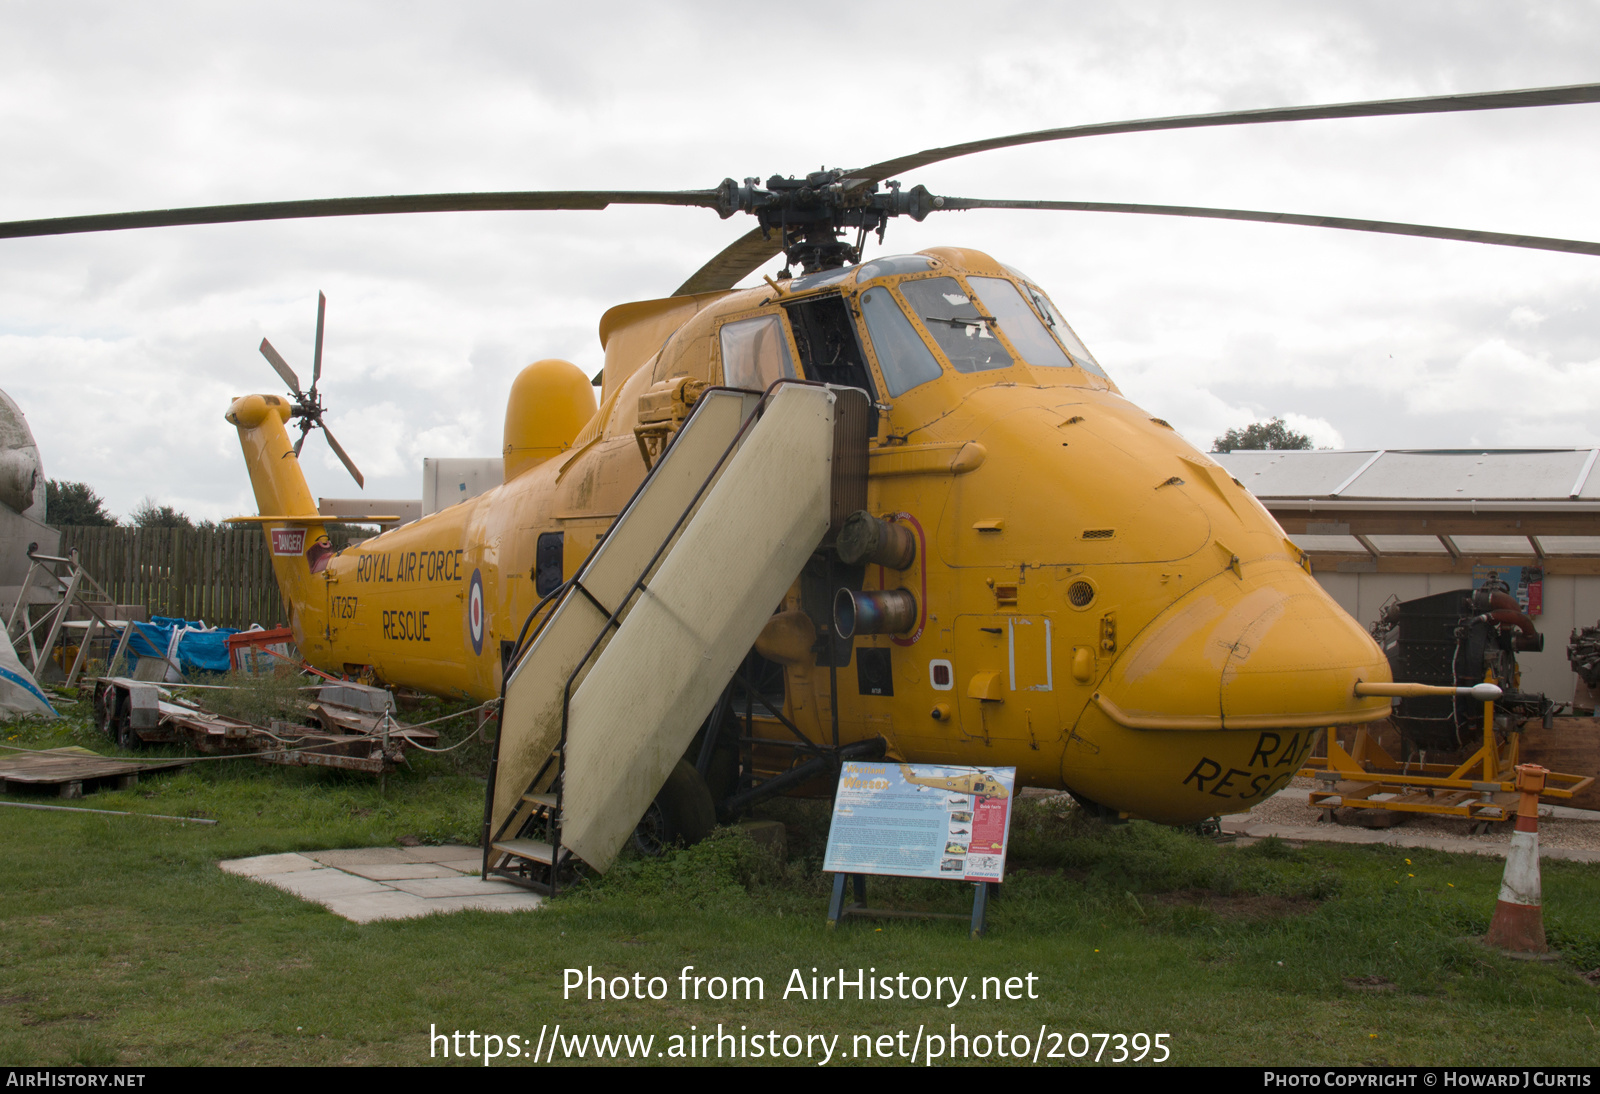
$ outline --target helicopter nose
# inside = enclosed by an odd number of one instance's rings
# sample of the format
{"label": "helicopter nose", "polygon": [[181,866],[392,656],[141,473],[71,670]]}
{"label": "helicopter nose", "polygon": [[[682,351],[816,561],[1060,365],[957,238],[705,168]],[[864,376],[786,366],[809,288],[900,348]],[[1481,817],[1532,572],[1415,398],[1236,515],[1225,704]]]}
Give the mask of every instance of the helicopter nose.
{"label": "helicopter nose", "polygon": [[1315,727],[1371,720],[1388,714],[1388,699],[1357,699],[1353,688],[1358,681],[1389,681],[1390,669],[1376,642],[1303,570],[1288,560],[1262,559],[1210,579],[1169,607],[1135,638],[1115,662],[1094,699],[1114,723],[1133,729],[1200,729],[1233,730]]}
{"label": "helicopter nose", "polygon": [[1167,607],[1119,654],[1071,732],[1062,759],[1062,778],[1076,793],[1104,807],[1168,824],[1188,824],[1222,813],[1246,810],[1287,784],[1306,759],[1321,727],[1378,719],[1388,714],[1388,699],[1357,699],[1353,688],[1358,681],[1389,681],[1391,672],[1379,647],[1306,572],[1289,560],[1268,557],[1225,569]]}

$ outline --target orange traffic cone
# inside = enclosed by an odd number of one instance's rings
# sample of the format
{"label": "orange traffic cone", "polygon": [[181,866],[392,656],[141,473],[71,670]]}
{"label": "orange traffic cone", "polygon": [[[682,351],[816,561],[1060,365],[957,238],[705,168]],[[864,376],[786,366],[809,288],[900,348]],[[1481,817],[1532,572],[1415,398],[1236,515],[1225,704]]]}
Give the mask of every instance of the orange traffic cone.
{"label": "orange traffic cone", "polygon": [[1540,766],[1528,764],[1516,767],[1516,789],[1521,793],[1515,825],[1507,855],[1502,887],[1485,941],[1491,945],[1516,953],[1544,953],[1548,951],[1542,918],[1537,823],[1538,796],[1549,772]]}

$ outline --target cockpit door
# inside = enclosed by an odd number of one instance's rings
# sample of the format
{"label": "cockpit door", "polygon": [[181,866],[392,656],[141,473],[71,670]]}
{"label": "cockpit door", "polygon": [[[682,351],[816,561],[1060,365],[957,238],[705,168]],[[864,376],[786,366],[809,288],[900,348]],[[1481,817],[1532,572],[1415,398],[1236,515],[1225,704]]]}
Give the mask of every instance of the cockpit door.
{"label": "cockpit door", "polygon": [[879,396],[845,301],[840,295],[806,299],[786,305],[805,378],[837,386],[859,388],[868,394],[868,436],[877,433]]}

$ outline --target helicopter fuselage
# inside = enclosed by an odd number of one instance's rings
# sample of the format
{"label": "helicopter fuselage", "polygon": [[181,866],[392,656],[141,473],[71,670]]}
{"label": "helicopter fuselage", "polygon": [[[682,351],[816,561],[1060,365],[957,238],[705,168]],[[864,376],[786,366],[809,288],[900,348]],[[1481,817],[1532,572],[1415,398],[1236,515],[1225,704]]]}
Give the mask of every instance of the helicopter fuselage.
{"label": "helicopter fuselage", "polygon": [[869,564],[845,575],[858,591],[906,589],[915,601],[915,619],[900,632],[857,636],[842,652],[805,574],[796,580],[759,647],[782,670],[784,714],[815,739],[828,738],[836,706],[841,743],[882,735],[892,760],[1017,767],[1018,785],[1060,787],[1113,811],[1179,824],[1246,808],[1288,783],[1322,727],[1385,717],[1389,701],[1355,698],[1354,683],[1390,678],[1382,652],[1312,579],[1306,559],[1271,517],[1221,466],[1123,397],[1035,284],[977,251],[942,248],[750,289],[620,305],[601,321],[606,363],[599,409],[576,367],[553,361],[530,366],[507,413],[506,480],[501,487],[327,557],[312,555],[323,530],[287,438],[288,404],[272,396],[244,396],[227,414],[238,427],[301,653],[324,671],[361,673],[426,692],[486,699],[499,693],[503,660],[541,596],[572,575],[644,479],[650,454],[639,412],[708,384],[761,390],[786,376],[866,389],[872,405],[867,510],[910,530],[917,549],[904,570]]}

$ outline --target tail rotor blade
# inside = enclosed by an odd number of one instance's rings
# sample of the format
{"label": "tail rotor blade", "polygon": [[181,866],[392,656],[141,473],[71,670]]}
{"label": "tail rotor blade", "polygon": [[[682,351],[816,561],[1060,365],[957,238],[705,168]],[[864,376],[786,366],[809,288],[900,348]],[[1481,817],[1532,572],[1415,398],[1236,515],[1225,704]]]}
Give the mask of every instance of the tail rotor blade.
{"label": "tail rotor blade", "polygon": [[311,392],[314,399],[322,368],[322,357],[325,311],[326,302],[325,295],[319,291],[319,296],[313,366],[313,381],[311,387]]}
{"label": "tail rotor blade", "polygon": [[329,443],[335,454],[360,487],[364,489],[364,478],[351,459],[328,428],[323,423],[322,427]]}
{"label": "tail rotor blade", "polygon": [[259,348],[262,354],[273,368],[288,386],[297,398],[303,398],[297,376],[293,370],[278,353],[268,340],[263,338]]}
{"label": "tail rotor blade", "polygon": [[297,459],[299,458],[311,426],[308,420],[302,419],[300,423],[300,436],[293,445],[293,452]]}

